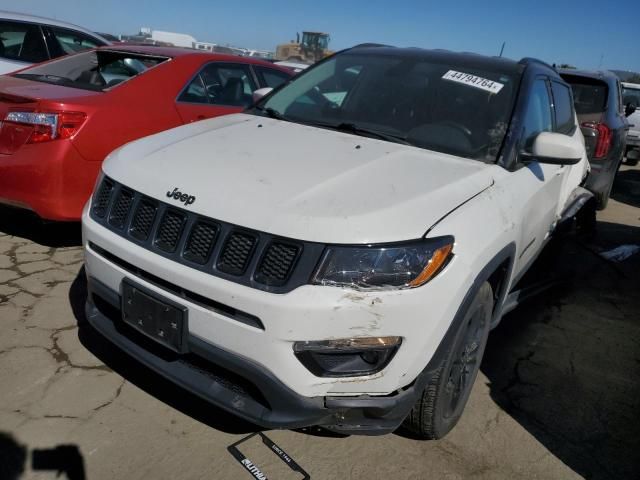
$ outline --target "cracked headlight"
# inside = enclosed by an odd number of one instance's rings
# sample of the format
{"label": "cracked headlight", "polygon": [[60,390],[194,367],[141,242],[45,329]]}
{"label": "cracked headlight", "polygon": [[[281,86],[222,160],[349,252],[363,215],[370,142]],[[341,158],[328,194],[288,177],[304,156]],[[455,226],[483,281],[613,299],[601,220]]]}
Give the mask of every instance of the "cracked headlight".
{"label": "cracked headlight", "polygon": [[453,237],[448,236],[397,244],[361,246],[334,246],[328,247],[312,279],[312,283],[320,285],[343,286],[359,289],[393,289],[413,288],[423,285],[440,272],[451,258],[454,241]]}

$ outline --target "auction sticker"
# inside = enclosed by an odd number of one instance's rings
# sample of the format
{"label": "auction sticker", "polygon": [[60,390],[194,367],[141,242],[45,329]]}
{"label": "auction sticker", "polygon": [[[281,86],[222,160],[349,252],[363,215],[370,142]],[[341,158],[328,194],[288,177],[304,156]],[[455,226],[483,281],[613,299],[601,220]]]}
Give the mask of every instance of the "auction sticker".
{"label": "auction sticker", "polygon": [[504,87],[504,84],[478,76],[456,71],[450,70],[442,76],[443,79],[466,85],[481,89],[488,92],[496,94]]}

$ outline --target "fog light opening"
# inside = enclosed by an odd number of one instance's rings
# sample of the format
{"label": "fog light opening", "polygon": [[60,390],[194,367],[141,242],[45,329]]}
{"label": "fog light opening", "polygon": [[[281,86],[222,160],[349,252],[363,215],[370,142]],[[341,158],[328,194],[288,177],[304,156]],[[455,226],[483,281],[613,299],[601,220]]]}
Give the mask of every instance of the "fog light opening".
{"label": "fog light opening", "polygon": [[378,352],[374,350],[370,351],[366,351],[360,354],[361,358],[367,363],[374,365],[378,363],[379,357]]}
{"label": "fog light opening", "polygon": [[395,354],[401,343],[401,337],[364,337],[318,341],[296,342],[293,347],[295,355],[302,364],[316,376],[325,377],[342,377],[372,375],[386,367]]}

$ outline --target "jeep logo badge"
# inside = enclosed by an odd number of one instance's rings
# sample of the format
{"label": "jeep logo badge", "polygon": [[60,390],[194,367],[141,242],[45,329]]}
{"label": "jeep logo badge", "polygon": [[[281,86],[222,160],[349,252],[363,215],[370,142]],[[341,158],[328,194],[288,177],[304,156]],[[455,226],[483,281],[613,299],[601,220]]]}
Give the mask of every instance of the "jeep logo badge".
{"label": "jeep logo badge", "polygon": [[196,197],[179,191],[177,187],[173,189],[175,190],[167,192],[167,197],[172,198],[181,202],[186,206],[190,205],[194,203],[196,199]]}

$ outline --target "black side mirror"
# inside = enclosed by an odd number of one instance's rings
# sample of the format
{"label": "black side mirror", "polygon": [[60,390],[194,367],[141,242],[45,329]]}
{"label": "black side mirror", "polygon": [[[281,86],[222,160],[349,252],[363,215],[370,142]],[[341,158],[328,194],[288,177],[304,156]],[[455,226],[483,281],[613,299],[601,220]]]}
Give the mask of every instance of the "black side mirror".
{"label": "black side mirror", "polygon": [[637,107],[635,104],[631,103],[627,103],[625,107],[625,116],[628,117],[632,115],[637,109]]}

